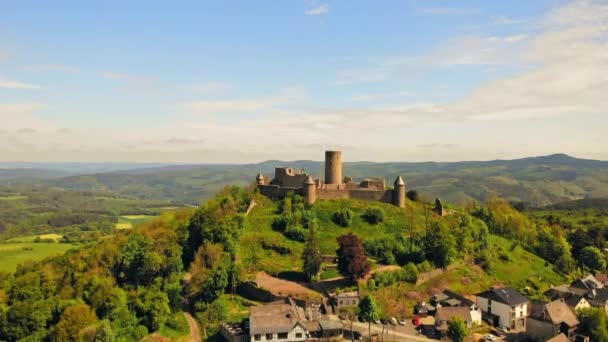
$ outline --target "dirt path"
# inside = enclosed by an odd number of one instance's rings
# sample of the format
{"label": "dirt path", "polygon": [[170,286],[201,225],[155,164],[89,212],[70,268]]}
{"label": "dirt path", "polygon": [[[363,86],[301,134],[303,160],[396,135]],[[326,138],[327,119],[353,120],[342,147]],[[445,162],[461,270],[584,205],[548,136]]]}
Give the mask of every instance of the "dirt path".
{"label": "dirt path", "polygon": [[190,328],[190,337],[189,341],[194,342],[202,342],[200,331],[198,324],[194,318],[192,317],[190,313],[184,311],[184,315],[187,321]]}
{"label": "dirt path", "polygon": [[256,274],[256,282],[259,287],[266,289],[278,296],[291,296],[300,299],[320,299],[322,298],[321,294],[306,287],[296,282],[289,281],[274,277],[262,271]]}

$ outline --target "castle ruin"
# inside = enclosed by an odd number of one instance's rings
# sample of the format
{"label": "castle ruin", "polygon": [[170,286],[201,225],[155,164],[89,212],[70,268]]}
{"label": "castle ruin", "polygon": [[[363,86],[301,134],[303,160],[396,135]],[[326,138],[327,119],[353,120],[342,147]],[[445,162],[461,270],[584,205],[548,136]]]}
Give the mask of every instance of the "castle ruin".
{"label": "castle ruin", "polygon": [[275,177],[269,182],[261,173],[255,178],[260,193],[275,200],[283,198],[290,192],[301,195],[307,203],[313,204],[319,199],[323,200],[348,199],[358,199],[391,203],[399,207],[404,207],[406,190],[404,179],[400,175],[395,180],[393,189],[386,189],[384,178],[372,178],[364,179],[360,182],[354,182],[352,177],[342,177],[342,155],[340,151],[325,151],[325,174],[324,181],[320,179],[315,179],[307,173],[287,167],[275,167]]}

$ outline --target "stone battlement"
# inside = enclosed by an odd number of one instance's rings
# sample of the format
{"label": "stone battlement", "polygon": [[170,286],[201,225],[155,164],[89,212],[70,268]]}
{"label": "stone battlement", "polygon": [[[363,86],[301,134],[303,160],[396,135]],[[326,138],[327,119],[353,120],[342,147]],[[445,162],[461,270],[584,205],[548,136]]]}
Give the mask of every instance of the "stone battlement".
{"label": "stone battlement", "polygon": [[318,199],[328,200],[345,199],[358,199],[391,203],[400,207],[405,207],[405,183],[400,175],[394,182],[394,188],[387,190],[384,178],[372,178],[364,179],[360,182],[354,182],[351,177],[342,177],[341,151],[326,151],[325,172],[325,181],[314,179],[307,173],[287,167],[281,167],[275,168],[275,177],[268,184],[265,177],[260,173],[256,179],[259,190],[262,194],[275,200],[282,199],[290,192],[303,196],[307,202],[312,204]]}

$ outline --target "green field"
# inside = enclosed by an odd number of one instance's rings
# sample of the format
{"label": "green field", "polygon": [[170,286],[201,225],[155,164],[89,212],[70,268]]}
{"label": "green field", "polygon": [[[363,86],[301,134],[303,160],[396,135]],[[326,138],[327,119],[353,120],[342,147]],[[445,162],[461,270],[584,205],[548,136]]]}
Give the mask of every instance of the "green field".
{"label": "green field", "polygon": [[33,242],[37,239],[44,240],[53,240],[57,243],[63,236],[59,234],[54,234],[50,234],[32,235],[28,236],[24,236],[13,238],[6,240],[6,242],[17,243],[22,242],[20,243],[29,242]]}
{"label": "green field", "polygon": [[76,246],[72,244],[54,243],[0,243],[0,271],[9,272],[14,272],[18,265],[28,260],[37,261],[53,255],[63,254],[68,250]]}
{"label": "green field", "polygon": [[130,229],[139,224],[144,223],[158,216],[148,215],[123,215],[118,218],[118,222],[116,224],[116,229]]}

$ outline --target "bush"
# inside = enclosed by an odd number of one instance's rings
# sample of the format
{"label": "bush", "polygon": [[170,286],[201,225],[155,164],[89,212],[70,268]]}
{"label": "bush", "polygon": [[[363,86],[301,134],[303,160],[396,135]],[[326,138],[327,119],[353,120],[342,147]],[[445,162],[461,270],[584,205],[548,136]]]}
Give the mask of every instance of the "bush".
{"label": "bush", "polygon": [[288,226],[286,230],[284,231],[284,235],[289,239],[301,242],[305,242],[307,237],[307,231],[300,225],[290,225],[292,226]]}
{"label": "bush", "polygon": [[415,189],[413,189],[406,192],[406,197],[412,201],[419,201],[420,197],[418,193]]}
{"label": "bush", "polygon": [[385,218],[385,214],[383,210],[381,208],[375,207],[370,207],[364,212],[363,217],[369,224],[379,224],[383,222]]}
{"label": "bush", "polygon": [[404,280],[408,282],[414,283],[417,281],[418,277],[418,268],[414,264],[410,262],[403,268],[404,272]]}
{"label": "bush", "polygon": [[352,223],[352,219],[353,215],[351,210],[349,208],[343,207],[341,208],[340,208],[338,212],[334,213],[332,219],[336,224],[341,226],[343,227],[347,227]]}

